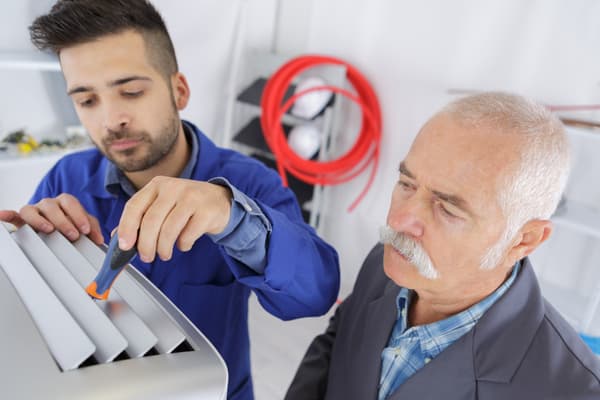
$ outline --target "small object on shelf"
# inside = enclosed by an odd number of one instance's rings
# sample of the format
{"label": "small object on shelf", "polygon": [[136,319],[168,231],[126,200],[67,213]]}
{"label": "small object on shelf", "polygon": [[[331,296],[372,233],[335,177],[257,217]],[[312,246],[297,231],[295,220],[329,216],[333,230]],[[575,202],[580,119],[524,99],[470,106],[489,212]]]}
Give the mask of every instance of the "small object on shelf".
{"label": "small object on shelf", "polygon": [[5,143],[9,143],[16,144],[22,142],[26,135],[24,131],[25,130],[18,130],[8,134],[2,141]]}
{"label": "small object on shelf", "polygon": [[306,159],[310,159],[316,155],[320,147],[322,134],[319,128],[314,124],[307,124],[297,125],[291,130],[287,139],[289,145],[296,154],[302,158]]}
{"label": "small object on shelf", "polygon": [[39,147],[39,145],[35,138],[28,134],[23,130],[18,130],[8,134],[3,140],[4,143],[11,144],[15,145],[19,153],[24,154],[28,154]]}
{"label": "small object on shelf", "polygon": [[[329,104],[333,96],[333,92],[329,90],[319,90],[307,93],[299,97],[295,102],[290,111],[295,116],[310,120],[318,116]],[[326,86],[328,84],[322,78],[315,76],[310,76],[299,82],[295,89],[294,94],[297,94],[310,89],[322,86]]]}

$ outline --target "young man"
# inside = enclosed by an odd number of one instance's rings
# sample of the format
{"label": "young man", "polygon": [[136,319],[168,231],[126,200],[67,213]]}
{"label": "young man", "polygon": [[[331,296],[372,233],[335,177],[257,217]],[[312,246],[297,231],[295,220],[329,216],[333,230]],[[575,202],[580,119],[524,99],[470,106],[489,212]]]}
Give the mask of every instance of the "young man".
{"label": "young man", "polygon": [[287,394],[286,400],[370,400],[433,399],[467,400],[600,399],[600,362],[573,330],[542,297],[528,255],[547,239],[553,229],[549,218],[557,206],[567,178],[569,163],[568,144],[561,122],[542,106],[517,96],[499,93],[486,93],[457,100],[432,117],[419,132],[408,154],[400,164],[399,179],[393,192],[386,225],[381,232],[381,245],[376,246],[365,260],[352,293],[337,310],[326,332],[313,340]]}
{"label": "young man", "polygon": [[180,120],[178,112],[186,106],[190,93],[186,78],[179,72],[172,44],[162,18],[150,3],[143,0],[59,0],[48,14],[37,18],[30,28],[33,43],[40,49],[49,49],[58,54],[67,87],[79,117],[97,148],[66,156],[55,165],[40,184],[30,202],[18,212],[1,211],[0,219],[18,226],[27,223],[43,233],[58,230],[74,241],[83,233],[98,243],[108,241],[112,230],[117,226],[121,249],[137,246],[139,256],[133,263],[177,305],[213,343],[223,356],[229,369],[228,399],[252,399],[247,321],[248,297],[252,289],[266,310],[283,320],[326,313],[336,298],[339,284],[338,254],[303,222],[294,194],[282,185],[276,174],[251,158],[217,147],[190,122]]}

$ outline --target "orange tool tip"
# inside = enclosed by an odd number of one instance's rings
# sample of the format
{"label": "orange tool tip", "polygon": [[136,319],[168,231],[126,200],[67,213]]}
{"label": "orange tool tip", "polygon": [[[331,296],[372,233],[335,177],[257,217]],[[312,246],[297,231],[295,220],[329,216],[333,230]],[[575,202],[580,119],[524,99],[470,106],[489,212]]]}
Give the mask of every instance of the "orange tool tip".
{"label": "orange tool tip", "polygon": [[106,300],[108,297],[109,292],[108,290],[101,294],[100,295],[97,291],[97,283],[94,281],[87,286],[86,291],[91,297],[100,300]]}

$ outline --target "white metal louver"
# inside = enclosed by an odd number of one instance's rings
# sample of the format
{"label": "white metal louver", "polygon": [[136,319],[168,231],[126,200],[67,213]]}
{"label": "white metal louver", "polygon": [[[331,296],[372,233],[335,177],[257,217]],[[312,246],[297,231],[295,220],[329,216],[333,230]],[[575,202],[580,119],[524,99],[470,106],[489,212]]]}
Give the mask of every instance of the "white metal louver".
{"label": "white metal louver", "polygon": [[132,266],[126,268],[114,285],[107,302],[95,302],[82,289],[93,279],[104,258],[104,251],[84,236],[73,244],[57,232],[48,235],[35,233],[30,227],[25,226],[11,233],[0,223],[0,353],[0,383],[4,397],[14,399],[45,398],[76,399],[122,398],[133,399],[226,399],[227,372],[224,362],[212,345],[166,297]]}

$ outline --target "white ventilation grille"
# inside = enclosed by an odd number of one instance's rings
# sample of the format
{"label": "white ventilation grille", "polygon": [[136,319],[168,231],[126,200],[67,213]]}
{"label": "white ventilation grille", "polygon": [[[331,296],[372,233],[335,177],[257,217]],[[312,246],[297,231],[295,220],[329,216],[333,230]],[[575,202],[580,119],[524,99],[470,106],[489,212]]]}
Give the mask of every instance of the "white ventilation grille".
{"label": "white ventilation grille", "polygon": [[[38,331],[57,367],[46,372],[47,377],[59,375],[82,374],[77,380],[90,380],[88,390],[98,382],[106,382],[106,372],[101,367],[122,369],[122,373],[135,375],[136,368],[141,372],[148,368],[168,386],[169,377],[176,369],[170,365],[179,358],[189,375],[190,360],[196,359],[197,366],[210,381],[194,378],[199,384],[194,397],[224,399],[227,377],[223,361],[208,341],[192,325],[174,305],[135,269],[130,266],[117,278],[107,301],[95,301],[88,296],[84,289],[94,278],[104,259],[105,252],[84,236],[73,244],[57,232],[48,235],[35,233],[28,225],[11,233],[2,225],[0,229],[0,304],[19,298],[33,323],[23,327],[16,323],[11,324],[12,330],[3,328],[0,332],[0,347],[9,345],[15,354],[20,347],[22,356],[35,363],[36,356],[43,360],[45,355],[40,355],[38,350],[29,354],[27,350],[33,344],[17,340],[19,336],[28,337],[36,332],[22,332],[26,330]],[[59,386],[54,378],[53,388],[65,396],[71,391],[73,398],[86,398],[85,394],[68,387],[68,379]],[[5,361],[0,363],[0,385],[11,393],[11,383],[7,376],[15,376],[14,371],[8,375],[2,370],[10,367],[10,362]],[[48,391],[14,385],[13,395],[23,398]],[[181,382],[167,392],[170,398],[178,398],[175,393],[183,391],[187,393],[194,385],[187,382],[182,387]],[[136,386],[141,398],[154,398],[156,392]],[[162,371],[151,365],[162,365],[164,357],[168,357],[170,367]],[[26,322],[26,316],[16,315],[20,322]],[[203,391],[217,397],[200,397]],[[182,375],[179,371],[173,379],[179,381]],[[129,398],[137,398],[134,390]],[[141,374],[140,379],[149,378]],[[95,370],[99,376],[94,379]]]}

